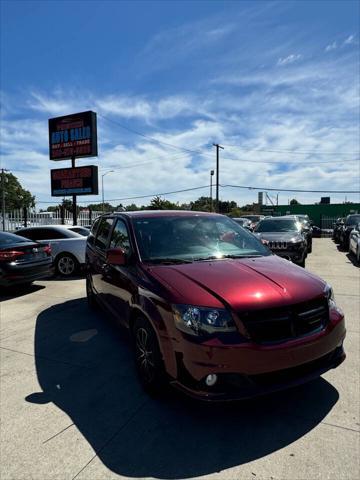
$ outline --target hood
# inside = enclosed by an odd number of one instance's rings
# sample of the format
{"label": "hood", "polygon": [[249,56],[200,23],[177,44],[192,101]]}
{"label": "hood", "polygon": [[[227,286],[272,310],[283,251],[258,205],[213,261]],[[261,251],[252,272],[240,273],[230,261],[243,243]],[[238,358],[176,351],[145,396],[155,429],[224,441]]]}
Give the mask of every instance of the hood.
{"label": "hood", "polygon": [[303,240],[303,236],[300,233],[296,232],[260,232],[255,234],[258,238],[270,241],[277,241],[288,242],[292,241],[296,239],[295,241],[299,241],[299,242]]}
{"label": "hood", "polygon": [[276,256],[272,255],[266,257],[242,259],[230,259],[213,261],[195,262],[190,264],[153,266],[147,267],[148,273],[155,277],[169,291],[171,303],[178,303],[212,307],[221,307],[225,305],[236,311],[241,311],[270,308],[304,302],[323,295],[325,282],[302,268]]}

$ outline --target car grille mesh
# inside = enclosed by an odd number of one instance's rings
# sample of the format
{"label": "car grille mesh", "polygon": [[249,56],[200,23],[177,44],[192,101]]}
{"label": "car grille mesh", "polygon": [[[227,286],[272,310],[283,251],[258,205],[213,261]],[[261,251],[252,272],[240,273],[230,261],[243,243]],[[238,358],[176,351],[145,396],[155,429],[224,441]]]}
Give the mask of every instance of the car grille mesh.
{"label": "car grille mesh", "polygon": [[252,340],[258,343],[274,343],[296,338],[311,334],[322,330],[327,325],[329,318],[328,307],[326,299],[318,299],[312,301],[282,308],[271,309],[245,313],[239,313],[240,317],[248,333]]}

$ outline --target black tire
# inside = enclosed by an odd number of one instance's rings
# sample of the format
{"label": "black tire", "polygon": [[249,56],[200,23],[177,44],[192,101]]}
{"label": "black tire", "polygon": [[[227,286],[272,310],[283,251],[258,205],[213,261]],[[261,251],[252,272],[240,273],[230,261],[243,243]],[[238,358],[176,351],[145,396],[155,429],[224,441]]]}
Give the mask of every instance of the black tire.
{"label": "black tire", "polygon": [[297,265],[303,268],[305,268],[305,257],[302,261],[297,263]]}
{"label": "black tire", "polygon": [[307,253],[312,253],[312,240],[308,246]]}
{"label": "black tire", "polygon": [[86,289],[87,301],[88,307],[92,310],[96,310],[98,309],[98,305],[95,294],[94,293],[92,288],[91,283],[88,277],[86,277]]}
{"label": "black tire", "polygon": [[79,263],[73,255],[69,253],[61,253],[56,257],[55,261],[55,265],[56,273],[63,277],[68,278],[76,274],[79,270]]}
{"label": "black tire", "polygon": [[144,317],[139,317],[135,320],[132,331],[133,348],[136,371],[140,382],[144,390],[149,394],[156,397],[162,393],[166,384],[166,378],[164,366],[156,335],[150,323]]}

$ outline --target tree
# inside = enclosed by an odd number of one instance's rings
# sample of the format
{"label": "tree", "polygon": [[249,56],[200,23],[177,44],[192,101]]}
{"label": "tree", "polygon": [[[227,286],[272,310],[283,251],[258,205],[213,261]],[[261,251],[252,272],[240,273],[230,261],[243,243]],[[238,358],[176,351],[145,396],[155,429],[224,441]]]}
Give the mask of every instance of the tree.
{"label": "tree", "polygon": [[[5,205],[6,211],[9,211],[26,207],[35,207],[35,196],[32,195],[30,191],[24,189],[20,183],[16,176],[11,173],[6,172],[4,173],[5,179],[4,183],[5,199]],[[0,200],[2,197],[2,187],[3,183],[0,180]]]}
{"label": "tree", "polygon": [[149,207],[146,207],[150,210],[174,210],[179,209],[179,207],[178,203],[174,203],[162,198],[159,196],[155,196],[151,201]]}
{"label": "tree", "polygon": [[290,201],[290,205],[300,205],[300,204],[295,198],[291,200]]}

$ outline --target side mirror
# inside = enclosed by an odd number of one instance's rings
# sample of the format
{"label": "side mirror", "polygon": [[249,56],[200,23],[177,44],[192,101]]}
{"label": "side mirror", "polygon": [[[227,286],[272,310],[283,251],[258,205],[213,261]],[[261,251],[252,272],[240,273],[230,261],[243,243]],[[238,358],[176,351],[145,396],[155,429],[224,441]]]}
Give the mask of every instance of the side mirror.
{"label": "side mirror", "polygon": [[106,259],[108,264],[113,265],[124,266],[127,262],[126,255],[125,251],[121,248],[112,248],[107,251]]}

